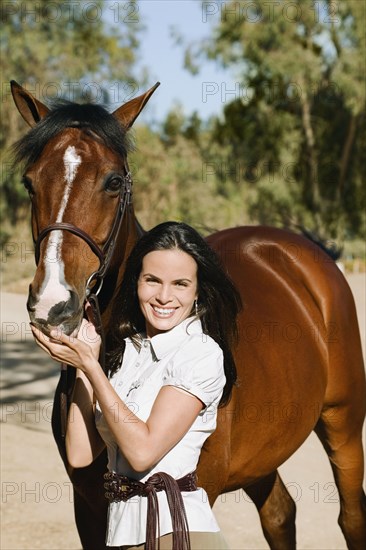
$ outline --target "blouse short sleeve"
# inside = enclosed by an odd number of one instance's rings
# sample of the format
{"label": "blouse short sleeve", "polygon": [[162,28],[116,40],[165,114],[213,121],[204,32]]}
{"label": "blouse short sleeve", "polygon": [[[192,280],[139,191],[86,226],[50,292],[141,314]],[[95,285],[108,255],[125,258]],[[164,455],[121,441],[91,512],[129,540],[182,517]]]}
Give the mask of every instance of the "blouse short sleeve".
{"label": "blouse short sleeve", "polygon": [[193,334],[185,343],[168,363],[163,379],[163,386],[171,385],[184,390],[198,397],[208,408],[214,401],[217,405],[221,397],[226,380],[224,372],[224,367],[223,352],[217,343],[211,338],[204,334]]}

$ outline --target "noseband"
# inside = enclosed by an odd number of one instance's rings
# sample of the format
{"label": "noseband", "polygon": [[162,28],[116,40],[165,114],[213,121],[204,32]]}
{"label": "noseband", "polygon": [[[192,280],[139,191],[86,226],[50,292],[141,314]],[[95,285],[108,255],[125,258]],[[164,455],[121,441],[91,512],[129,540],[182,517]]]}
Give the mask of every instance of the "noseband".
{"label": "noseband", "polygon": [[88,235],[85,231],[70,223],[62,222],[51,224],[41,231],[35,242],[35,257],[36,263],[38,266],[40,255],[40,246],[45,237],[51,232],[56,230],[67,231],[77,236],[86,242],[92,251],[98,258],[100,262],[98,270],[92,273],[89,277],[86,284],[86,294],[90,294],[92,282],[98,280],[99,284],[98,288],[93,290],[93,294],[97,295],[102,287],[103,281],[115,249],[116,241],[127,206],[132,203],[132,178],[129,170],[124,177],[119,197],[119,202],[115,218],[109,235],[105,243],[102,248],[98,245],[92,237]]}

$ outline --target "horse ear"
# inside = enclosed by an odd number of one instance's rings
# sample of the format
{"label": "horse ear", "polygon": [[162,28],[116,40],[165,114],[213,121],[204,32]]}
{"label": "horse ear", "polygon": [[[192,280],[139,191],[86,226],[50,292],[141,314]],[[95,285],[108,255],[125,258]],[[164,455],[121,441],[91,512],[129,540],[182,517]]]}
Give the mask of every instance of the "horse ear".
{"label": "horse ear", "polygon": [[31,127],[35,126],[49,111],[49,110],[44,104],[39,101],[29,92],[12,79],[11,83],[11,90],[14,101],[17,108],[22,117],[27,123]]}
{"label": "horse ear", "polygon": [[160,82],[158,82],[144,94],[133,99],[124,104],[116,110],[113,114],[125,128],[129,129],[133,124],[136,119],[146,104],[153,93],[160,84]]}

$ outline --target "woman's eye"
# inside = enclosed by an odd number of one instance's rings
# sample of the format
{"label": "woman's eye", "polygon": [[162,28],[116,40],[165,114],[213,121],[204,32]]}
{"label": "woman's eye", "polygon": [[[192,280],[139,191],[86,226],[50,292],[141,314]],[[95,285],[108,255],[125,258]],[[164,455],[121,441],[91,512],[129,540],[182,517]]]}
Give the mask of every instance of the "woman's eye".
{"label": "woman's eye", "polygon": [[186,287],[188,286],[186,282],[178,281],[176,284],[176,286],[181,287]]}
{"label": "woman's eye", "polygon": [[146,282],[150,284],[158,283],[158,281],[156,279],[148,277],[148,278],[145,279]]}

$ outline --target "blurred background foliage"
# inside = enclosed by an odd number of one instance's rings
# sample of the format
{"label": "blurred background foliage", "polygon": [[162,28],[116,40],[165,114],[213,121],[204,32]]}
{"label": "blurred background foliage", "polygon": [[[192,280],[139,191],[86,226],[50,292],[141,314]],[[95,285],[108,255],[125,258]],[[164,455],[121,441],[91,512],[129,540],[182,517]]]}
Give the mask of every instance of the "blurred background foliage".
{"label": "blurred background foliage", "polygon": [[[209,38],[182,48],[186,69],[199,74],[202,64],[214,60],[230,70],[239,85],[240,95],[225,103],[223,112],[203,121],[197,111],[186,117],[178,104],[173,107],[163,122],[153,128],[137,123],[134,131],[137,147],[130,160],[134,177],[136,210],[143,227],[148,228],[167,219],[185,220],[205,234],[224,227],[256,223],[305,229],[363,256],[364,249],[361,244],[366,237],[365,132],[365,3],[358,0],[309,0],[277,1],[281,9],[270,9],[268,0],[252,2],[225,2],[225,12],[212,23]],[[36,13],[36,17],[22,17],[16,2],[8,1],[3,16],[3,30],[1,36],[2,82],[2,123],[0,146],[2,155],[1,202],[1,244],[6,243],[14,232],[14,224],[24,228],[23,220],[29,216],[27,196],[19,182],[21,177],[11,166],[10,147],[27,129],[12,102],[8,83],[13,77],[41,100],[64,97],[76,101],[96,101],[110,106],[111,110],[151,85],[147,75],[137,75],[135,68],[143,33],[143,20],[120,21],[115,27],[97,15],[104,2],[60,0],[23,0],[22,5]]]}

